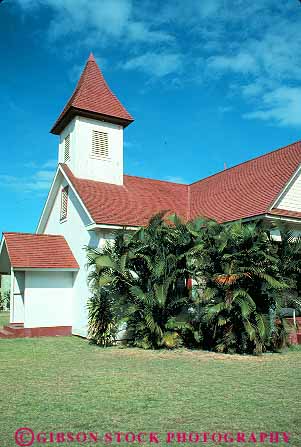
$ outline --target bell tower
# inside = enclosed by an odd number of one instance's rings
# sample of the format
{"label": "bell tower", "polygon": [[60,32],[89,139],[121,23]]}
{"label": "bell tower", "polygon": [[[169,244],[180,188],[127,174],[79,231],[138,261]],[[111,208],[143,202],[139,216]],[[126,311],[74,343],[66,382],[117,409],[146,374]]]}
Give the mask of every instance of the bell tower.
{"label": "bell tower", "polygon": [[91,53],[74,92],[51,130],[52,133],[60,136],[58,163],[66,163],[76,177],[120,185],[123,185],[123,130],[134,120],[112,92],[108,86],[92,54]]}

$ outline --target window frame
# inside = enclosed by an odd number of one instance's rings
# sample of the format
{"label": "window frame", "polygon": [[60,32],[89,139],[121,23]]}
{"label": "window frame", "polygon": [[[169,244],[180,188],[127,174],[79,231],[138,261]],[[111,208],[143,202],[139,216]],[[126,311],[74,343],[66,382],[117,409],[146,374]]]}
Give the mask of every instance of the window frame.
{"label": "window frame", "polygon": [[65,185],[67,186],[62,187],[61,192],[61,196],[60,215],[60,221],[61,223],[67,220],[68,216],[68,208],[69,190],[69,185]]}
{"label": "window frame", "polygon": [[64,138],[64,163],[66,163],[71,160],[70,150],[71,146],[71,142],[70,133]]}
{"label": "window frame", "polygon": [[107,161],[105,160],[110,160],[109,141],[109,133],[101,130],[93,129],[92,128],[91,143],[91,147],[90,158],[100,160]]}

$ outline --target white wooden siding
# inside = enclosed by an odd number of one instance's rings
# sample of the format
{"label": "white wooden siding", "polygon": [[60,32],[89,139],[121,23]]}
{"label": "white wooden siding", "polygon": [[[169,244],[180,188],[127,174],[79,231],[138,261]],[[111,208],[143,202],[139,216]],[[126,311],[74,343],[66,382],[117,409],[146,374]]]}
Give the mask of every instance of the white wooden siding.
{"label": "white wooden siding", "polygon": [[301,171],[296,177],[284,194],[275,206],[277,208],[293,211],[296,211],[301,212]]}
{"label": "white wooden siding", "polygon": [[73,272],[62,272],[46,271],[42,272],[36,271],[27,271],[25,274],[25,305],[24,328],[64,326],[72,326],[73,286]]}
{"label": "white wooden siding", "polygon": [[64,236],[70,247],[80,267],[80,271],[74,274],[72,312],[72,333],[78,335],[87,336],[87,323],[88,319],[87,306],[87,301],[91,294],[87,282],[87,271],[86,267],[87,261],[86,252],[83,247],[88,246],[98,247],[101,235],[91,231],[89,233],[85,227],[90,221],[81,205],[73,192],[72,188],[69,187],[68,209],[68,219],[62,222],[60,220],[60,190],[66,186],[66,182],[63,178],[59,188],[48,220],[44,230],[45,234],[60,234]]}
{"label": "white wooden siding", "polygon": [[[119,125],[76,116],[62,132],[59,153],[59,161],[64,163],[64,145],[65,137],[70,133],[70,158],[68,165],[75,176],[86,179],[94,180],[119,185],[123,185],[123,127]],[[94,153],[92,156],[93,130],[100,139],[94,141]]]}

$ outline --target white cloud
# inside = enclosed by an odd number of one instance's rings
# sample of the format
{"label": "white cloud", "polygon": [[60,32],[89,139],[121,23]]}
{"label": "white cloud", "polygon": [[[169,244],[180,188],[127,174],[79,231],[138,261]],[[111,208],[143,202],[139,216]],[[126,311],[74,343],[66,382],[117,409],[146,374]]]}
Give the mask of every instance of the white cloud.
{"label": "white cloud", "polygon": [[[259,3],[234,0],[232,11],[227,13],[221,9],[216,26],[220,32],[219,47],[211,46],[211,53],[204,63],[206,68],[205,75],[213,78],[210,82],[216,82],[217,78],[227,74],[230,81],[228,88],[240,96],[251,111],[242,115],[248,119],[260,119],[281,126],[299,126],[301,121],[300,117],[301,63],[301,35],[299,31],[301,14],[301,9],[296,3],[285,0],[279,5],[272,4],[271,0],[265,0]],[[242,3],[246,6],[244,19],[242,15]],[[248,27],[244,29],[243,24],[247,17]],[[231,26],[235,23],[239,24],[241,29]],[[225,39],[220,38],[223,34]]]}
{"label": "white cloud", "polygon": [[259,38],[255,40],[250,40],[249,45],[249,51],[258,61],[258,63],[261,67],[261,72],[270,78],[281,81],[288,79],[297,79],[301,80],[301,73],[299,68],[301,63],[301,54],[300,50],[301,42],[301,36],[299,31],[300,23],[288,22],[285,20],[281,20],[271,28],[268,28],[264,34]]}
{"label": "white cloud", "polygon": [[29,168],[45,170],[49,169],[53,170],[57,168],[58,162],[56,159],[51,159],[41,163],[39,163],[35,161],[30,161],[25,163],[24,166],[25,168]]}
{"label": "white cloud", "polygon": [[42,164],[41,168],[44,169],[53,169],[57,168],[58,162],[56,159],[51,159]]}
{"label": "white cloud", "polygon": [[164,23],[185,24],[189,26],[196,24],[202,20],[207,20],[211,18],[217,18],[223,5],[224,0],[184,0],[174,0],[170,1],[161,2],[161,11],[157,14],[155,19],[157,23]]}
{"label": "white cloud", "polygon": [[[283,125],[293,125],[298,118],[293,118],[297,105],[292,93],[292,89],[301,89],[301,35],[300,31],[301,9],[298,0],[263,0],[257,1],[231,0],[231,7],[228,0],[167,0],[163,2],[151,0],[50,0],[14,0],[22,9],[24,14],[29,14],[34,10],[35,14],[45,11],[50,12],[51,19],[43,33],[52,42],[60,41],[60,50],[66,52],[70,60],[75,58],[80,45],[89,51],[93,50],[98,54],[101,65],[107,61],[112,66],[107,50],[118,49],[125,70],[141,70],[154,80],[177,73],[177,85],[181,85],[183,81],[211,83],[223,82],[223,90],[227,89],[233,94],[233,83],[236,91],[249,110],[245,117],[255,117]],[[77,60],[71,73],[72,79],[76,77],[80,66]],[[73,45],[75,37],[77,45]]]}
{"label": "white cloud", "polygon": [[261,83],[257,81],[247,84],[239,86],[244,97],[249,98],[253,98],[263,93],[264,89],[264,85]]}
{"label": "white cloud", "polygon": [[185,184],[187,183],[183,177],[179,176],[167,176],[165,179],[166,181],[176,183]]}
{"label": "white cloud", "polygon": [[124,69],[127,70],[137,69],[146,73],[150,75],[158,77],[162,77],[173,73],[181,71],[183,64],[183,60],[181,54],[177,53],[173,53],[163,52],[159,53],[149,52],[139,56],[135,57],[127,61],[123,66]]}
{"label": "white cloud", "polygon": [[117,36],[121,35],[130,17],[132,8],[132,0],[76,0],[76,2],[73,0],[17,0],[18,4],[26,11],[41,8],[50,8],[55,16],[50,24],[49,33],[55,39],[70,33],[77,33],[82,30],[86,29],[99,30],[111,35]]}
{"label": "white cloud", "polygon": [[150,30],[145,23],[141,22],[133,22],[128,24],[128,37],[131,40],[141,42],[150,42],[154,43],[163,42],[169,42],[174,41],[174,37],[168,33],[164,31],[156,30]]}
{"label": "white cloud", "polygon": [[25,10],[37,9],[46,7],[50,8],[53,14],[53,18],[50,22],[47,34],[50,41],[56,41],[71,35],[78,35],[82,32],[83,38],[79,41],[87,46],[94,47],[96,42],[98,45],[107,43],[109,41],[111,45],[121,41],[119,40],[134,42],[148,42],[152,43],[163,42],[168,42],[174,39],[171,35],[163,30],[152,29],[151,24],[134,18],[133,0],[75,0],[42,0],[17,0],[20,6]]}
{"label": "white cloud", "polygon": [[222,73],[228,71],[243,73],[256,73],[258,69],[257,63],[255,58],[250,54],[241,52],[237,54],[232,56],[231,55],[227,56],[220,55],[211,57],[207,60],[208,69],[213,71]]}
{"label": "white cloud", "polygon": [[16,190],[19,192],[27,193],[37,191],[48,191],[51,184],[51,178],[41,178],[38,171],[35,176],[29,177],[19,177],[3,175],[0,174],[0,180],[2,184],[2,187],[4,187]]}
{"label": "white cloud", "polygon": [[196,9],[202,18],[206,18],[211,17],[216,15],[222,6],[222,1],[224,0],[201,0],[203,1],[195,2],[195,5]]}
{"label": "white cloud", "polygon": [[38,164],[35,162],[30,162],[25,164],[25,168],[35,170],[30,174],[23,176],[13,176],[4,174],[0,174],[0,182],[2,183],[2,187],[4,187],[16,190],[19,192],[29,193],[34,192],[44,192],[48,191],[53,179],[55,167],[57,166],[57,162],[54,160],[49,160],[44,163],[38,168]]}
{"label": "white cloud", "polygon": [[92,32],[92,33],[101,32],[105,36],[118,37],[122,35],[128,23],[133,3],[129,0],[102,0],[100,3],[99,0],[76,0],[76,6],[74,0],[45,0],[43,5],[47,5],[53,9],[55,16],[50,25],[48,33],[53,40],[56,40],[67,35],[80,32],[86,30],[87,33]]}
{"label": "white cloud", "polygon": [[42,0],[17,0],[17,3],[25,10],[32,10],[37,8],[42,4]]}
{"label": "white cloud", "polygon": [[245,114],[245,118],[252,119],[258,119],[266,121],[271,121],[282,126],[293,126],[300,127],[301,123],[301,88],[285,87],[279,87],[279,88],[267,93],[263,95],[263,103],[261,109],[256,111]]}
{"label": "white cloud", "polygon": [[218,111],[222,114],[228,113],[232,111],[233,109],[233,107],[231,106],[219,106],[218,109]]}

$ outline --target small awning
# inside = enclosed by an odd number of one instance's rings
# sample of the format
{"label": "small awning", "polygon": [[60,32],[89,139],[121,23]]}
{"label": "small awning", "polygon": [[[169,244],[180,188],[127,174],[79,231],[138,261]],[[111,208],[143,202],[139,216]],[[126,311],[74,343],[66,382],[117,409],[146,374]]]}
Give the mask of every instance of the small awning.
{"label": "small awning", "polygon": [[67,242],[63,236],[59,235],[20,233],[4,232],[1,244],[0,258],[4,255],[4,251],[6,251],[11,265],[15,270],[47,269],[74,271],[78,270],[79,266]]}
{"label": "small awning", "polygon": [[268,213],[276,216],[289,217],[299,219],[301,219],[301,212],[296,211],[288,210],[278,208],[274,208]]}

